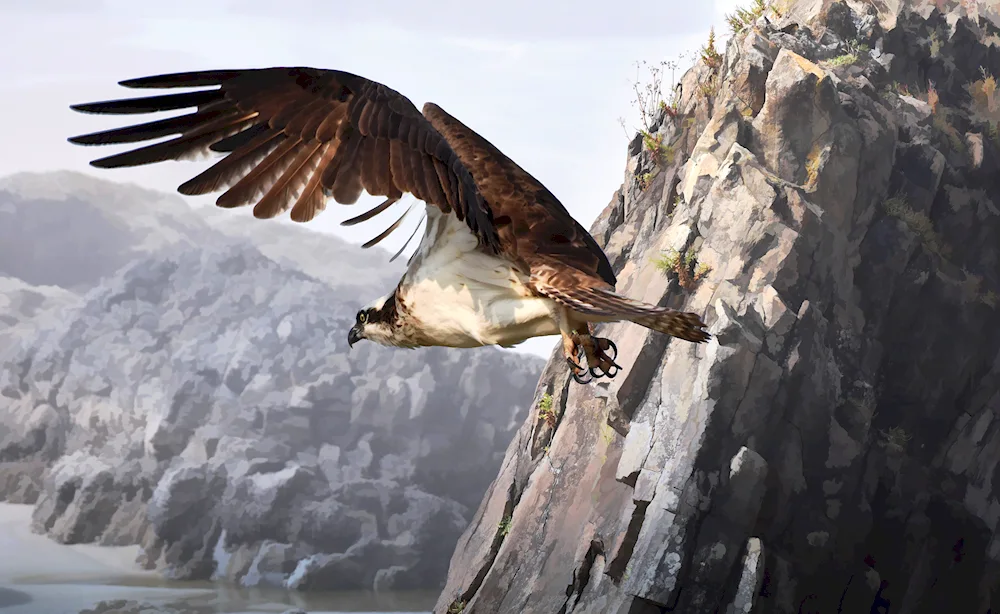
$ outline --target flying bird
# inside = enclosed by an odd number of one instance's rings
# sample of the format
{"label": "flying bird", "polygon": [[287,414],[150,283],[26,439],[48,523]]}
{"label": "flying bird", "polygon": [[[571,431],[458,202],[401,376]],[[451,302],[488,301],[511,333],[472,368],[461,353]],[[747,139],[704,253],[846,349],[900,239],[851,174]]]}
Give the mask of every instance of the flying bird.
{"label": "flying bird", "polygon": [[[603,250],[548,189],[484,138],[432,102],[418,110],[410,100],[388,86],[348,72],[304,67],[278,67],[258,69],[216,70],[154,75],[119,82],[126,88],[185,88],[190,91],[73,105],[75,111],[100,114],[136,114],[194,109],[174,117],[69,138],[80,146],[135,143],[166,137],[171,138],[92,161],[97,168],[131,167],[170,160],[193,159],[211,153],[224,154],[213,165],[177,188],[185,196],[223,191],[215,204],[228,209],[252,204],[255,218],[272,218],[290,209],[290,219],[306,223],[323,210],[329,198],[343,205],[355,204],[364,190],[386,201],[342,224],[353,225],[383,213],[406,194],[424,202],[425,232],[396,288],[359,310],[346,342],[351,346],[364,339],[388,346],[408,348],[431,346],[466,348],[494,345],[511,347],[536,336],[562,335],[562,350],[576,381],[583,383],[617,374],[617,348],[611,340],[594,336],[593,324],[625,320],[696,344],[710,339],[699,316],[631,299],[615,292],[616,276]],[[373,246],[398,228],[406,213],[363,246]]]}

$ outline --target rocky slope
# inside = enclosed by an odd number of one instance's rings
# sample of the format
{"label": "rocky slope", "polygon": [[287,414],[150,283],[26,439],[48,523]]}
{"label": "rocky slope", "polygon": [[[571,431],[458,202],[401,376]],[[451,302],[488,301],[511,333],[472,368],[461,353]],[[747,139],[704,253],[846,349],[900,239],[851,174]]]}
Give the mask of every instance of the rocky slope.
{"label": "rocky slope", "polygon": [[[2,335],[0,358],[0,499],[35,504],[34,529],[65,543],[142,544],[142,562],[178,579],[224,578],[248,585],[273,584],[303,589],[435,587],[443,580],[450,552],[502,460],[503,452],[525,415],[543,362],[533,357],[502,351],[391,350],[363,342],[348,352],[346,336],[357,308],[372,295],[359,294],[362,283],[347,287],[325,283],[295,266],[294,249],[280,262],[265,256],[252,240],[223,235],[188,208],[191,229],[167,245],[131,253],[125,265],[93,282],[87,275],[102,269],[83,268],[80,278],[64,280],[68,287],[93,287],[81,296],[65,292],[51,310],[25,315]],[[40,243],[50,243],[49,262],[73,262],[80,243],[58,252],[59,241],[44,234],[64,232],[64,226],[31,226]],[[310,241],[344,245],[335,239],[280,226],[268,234],[273,254],[283,233],[306,249]],[[98,195],[78,196],[86,207],[114,219],[101,195],[116,194],[114,185],[99,181]],[[339,265],[352,258],[373,271],[364,284],[377,283],[381,255],[335,258]],[[145,246],[124,227],[121,244]],[[40,209],[61,204],[19,196]],[[27,258],[19,270],[50,270]],[[128,190],[110,201],[115,206],[127,200]]]}
{"label": "rocky slope", "polygon": [[554,355],[541,379],[533,412],[510,445],[501,470],[460,541],[435,612],[682,613],[997,612],[1000,502],[994,485],[1000,460],[1000,123],[1000,41],[995,4],[877,2],[783,2],[749,22],[717,59],[709,55],[683,76],[678,106],[665,109],[646,138],[633,141],[625,184],[592,229],[620,273],[618,288],[630,296],[703,314],[715,338],[702,347],[672,340],[630,324],[607,325],[602,332],[617,342],[623,372],[612,382],[581,387],[569,378],[561,358]]}
{"label": "rocky slope", "polygon": [[79,296],[73,292],[57,286],[36,286],[29,284],[18,278],[8,277],[0,277],[0,328],[5,329],[13,328],[39,317],[48,312],[71,306],[79,300]]}

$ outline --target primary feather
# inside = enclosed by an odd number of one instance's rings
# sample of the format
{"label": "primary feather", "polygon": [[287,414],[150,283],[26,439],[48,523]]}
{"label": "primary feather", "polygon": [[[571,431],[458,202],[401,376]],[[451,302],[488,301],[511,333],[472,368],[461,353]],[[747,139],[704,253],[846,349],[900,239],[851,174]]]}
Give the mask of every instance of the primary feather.
{"label": "primary feather", "polygon": [[[466,347],[494,344],[509,346],[539,335],[562,334],[568,354],[576,335],[589,336],[589,323],[626,319],[685,340],[700,342],[709,339],[698,316],[631,300],[615,293],[616,276],[599,245],[547,188],[488,141],[431,102],[418,111],[409,99],[387,86],[347,72],[303,67],[279,67],[262,69],[201,71],[159,75],[121,81],[126,88],[212,88],[203,90],[73,105],[74,110],[94,114],[126,115],[192,109],[182,115],[73,137],[70,141],[83,145],[139,143],[165,137],[173,137],[91,162],[101,168],[136,166],[212,152],[225,155],[177,189],[188,196],[223,191],[215,203],[222,208],[252,205],[256,218],[272,218],[286,211],[297,222],[311,221],[331,199],[346,206],[357,202],[362,192],[385,197],[382,203],[342,223],[352,225],[378,217],[408,193],[425,203],[423,236],[396,288],[361,311],[351,336],[404,347],[431,345]],[[377,245],[400,226],[410,209],[362,247]]]}

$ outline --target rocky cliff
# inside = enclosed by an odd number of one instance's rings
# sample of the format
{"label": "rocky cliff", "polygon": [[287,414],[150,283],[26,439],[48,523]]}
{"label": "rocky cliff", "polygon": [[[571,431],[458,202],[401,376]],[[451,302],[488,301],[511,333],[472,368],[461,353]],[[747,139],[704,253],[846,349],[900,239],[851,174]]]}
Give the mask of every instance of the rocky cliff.
{"label": "rocky cliff", "polygon": [[[45,248],[0,261],[7,274],[34,270],[36,283],[66,284],[64,288],[41,290],[22,279],[0,284],[11,324],[0,335],[0,500],[35,504],[34,528],[63,543],[142,544],[142,562],[178,579],[224,578],[251,586],[265,584],[305,589],[425,589],[441,585],[453,546],[499,466],[508,443],[525,417],[543,360],[493,349],[466,351],[435,349],[400,351],[363,343],[348,351],[346,335],[358,307],[394,282],[386,252],[363,253],[333,238],[271,222],[268,234],[248,235],[216,230],[226,222],[211,211],[193,211],[182,202],[76,176],[58,174],[6,182],[28,187],[0,193],[10,220],[33,220],[19,234]],[[356,266],[365,276],[338,285],[344,270],[323,274],[325,268]],[[87,262],[91,249],[104,240],[114,258]],[[55,190],[63,180],[94,188],[39,194],[36,185]],[[58,222],[73,208],[81,210],[78,229]],[[148,207],[141,225],[134,216],[137,204]]]}
{"label": "rocky cliff", "polygon": [[997,612],[1000,500],[993,483],[1000,465],[1000,144],[1000,34],[995,3],[800,1],[748,9],[732,19],[737,32],[723,53],[706,52],[680,82],[676,104],[665,105],[647,133],[632,142],[625,183],[592,229],[619,273],[619,290],[643,300],[702,313],[714,337],[707,346],[678,342],[631,324],[606,325],[601,332],[618,344],[623,372],[611,382],[581,386],[571,380],[560,356],[553,356],[536,390],[535,408],[508,449],[502,468],[454,554],[436,613],[735,613]]}

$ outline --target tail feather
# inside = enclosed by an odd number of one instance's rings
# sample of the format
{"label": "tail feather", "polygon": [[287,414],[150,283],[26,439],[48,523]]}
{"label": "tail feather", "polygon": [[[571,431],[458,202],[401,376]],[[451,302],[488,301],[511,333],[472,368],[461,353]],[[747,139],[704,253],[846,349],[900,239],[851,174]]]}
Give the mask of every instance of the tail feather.
{"label": "tail feather", "polygon": [[569,308],[584,314],[604,317],[624,319],[658,332],[696,343],[707,342],[712,336],[704,329],[706,325],[697,314],[690,312],[683,312],[638,301],[618,294],[613,291],[599,288],[575,288],[567,290],[546,286],[539,289],[542,293]]}
{"label": "tail feather", "polygon": [[696,343],[706,342],[712,337],[703,328],[704,324],[696,314],[688,312],[680,312],[675,310],[665,309],[663,313],[651,316],[632,317],[631,321],[658,332]]}

